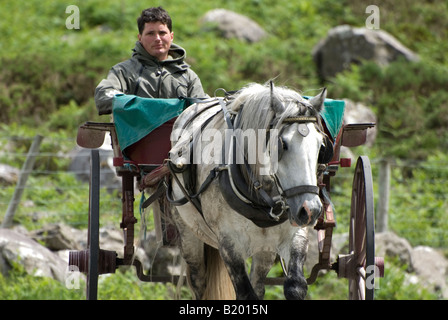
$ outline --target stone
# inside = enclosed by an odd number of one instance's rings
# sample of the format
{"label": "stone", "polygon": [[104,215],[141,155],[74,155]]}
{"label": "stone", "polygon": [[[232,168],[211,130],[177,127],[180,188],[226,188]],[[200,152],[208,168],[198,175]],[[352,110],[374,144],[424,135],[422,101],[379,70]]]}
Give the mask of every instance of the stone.
{"label": "stone", "polygon": [[383,257],[397,257],[401,264],[404,264],[408,266],[408,271],[413,271],[413,261],[411,253],[412,251],[412,247],[406,239],[399,237],[393,232],[384,232],[375,234],[375,246],[376,256]]}
{"label": "stone", "polygon": [[63,250],[68,249],[75,250],[79,250],[82,248],[82,244],[80,243],[75,235],[76,234],[76,230],[67,226],[67,225],[60,223],[54,224],[46,225],[41,229],[31,232],[31,237],[37,241],[44,243],[47,248],[53,251]]}
{"label": "stone", "polygon": [[266,33],[263,28],[259,26],[256,22],[243,15],[224,9],[216,9],[208,11],[202,18],[201,22],[205,31],[212,30],[216,30],[221,34],[223,38],[229,39],[234,38],[241,40],[244,40],[250,43],[254,43],[259,41],[266,37]]}
{"label": "stone", "polygon": [[[377,123],[377,118],[374,112],[368,107],[361,103],[352,101],[348,99],[344,99],[345,103],[344,118],[344,124],[374,123]],[[376,126],[367,130],[367,139],[365,145],[372,147],[375,141],[377,135],[377,131]]]}
{"label": "stone", "polygon": [[50,277],[62,282],[65,281],[65,277],[67,268],[67,262],[60,258],[54,253],[37,242],[26,236],[25,235],[10,229],[0,229],[0,272],[6,275],[12,267],[14,263],[20,263],[28,274],[36,276]]}
{"label": "stone", "polygon": [[13,185],[17,183],[19,178],[20,172],[20,170],[11,166],[4,164],[0,164],[0,184],[3,185]]}
{"label": "stone", "polygon": [[411,254],[415,273],[423,284],[434,292],[438,293],[442,299],[448,299],[448,260],[440,253],[431,247],[423,246],[418,246],[412,249]]}
{"label": "stone", "polygon": [[347,25],[341,25],[329,30],[326,38],[322,40],[313,48],[312,53],[313,59],[316,63],[319,75],[323,79],[328,79],[335,76],[339,72],[349,69],[352,63],[360,63],[364,60],[371,60],[382,66],[386,65],[396,60],[401,57],[409,61],[416,61],[420,58],[413,52],[407,48],[391,35],[385,31],[381,30],[372,30],[365,28],[357,28]]}
{"label": "stone", "polygon": [[[106,143],[99,149],[100,163],[100,186],[109,190],[121,190],[121,177],[117,176],[115,168],[113,165],[113,150]],[[91,150],[76,146],[69,154],[71,161],[68,168],[68,171],[74,174],[78,180],[85,182],[89,182],[90,178],[90,162]],[[107,133],[106,138],[110,137]]]}

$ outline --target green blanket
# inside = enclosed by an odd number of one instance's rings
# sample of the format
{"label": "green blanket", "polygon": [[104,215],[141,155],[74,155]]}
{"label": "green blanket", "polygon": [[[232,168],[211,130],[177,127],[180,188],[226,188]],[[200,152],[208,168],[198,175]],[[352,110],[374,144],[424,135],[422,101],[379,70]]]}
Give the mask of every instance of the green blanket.
{"label": "green blanket", "polygon": [[[121,150],[125,149],[129,146],[137,142],[162,124],[180,115],[184,109],[190,105],[189,99],[161,99],[143,98],[133,95],[118,94],[113,98],[113,117]],[[332,137],[336,138],[342,126],[343,117],[345,106],[345,102],[341,100],[326,99],[324,103],[325,107],[321,114]]]}
{"label": "green blanket", "polygon": [[328,129],[334,140],[335,140],[342,126],[345,107],[345,101],[341,100],[326,99],[324,103],[325,108],[321,113],[322,118],[323,118]]}
{"label": "green blanket", "polygon": [[[343,121],[343,117],[345,109],[345,101],[341,100],[325,99],[324,103],[325,109],[320,113],[334,141],[335,140],[342,126]],[[313,97],[304,96],[305,99],[309,99]]]}
{"label": "green blanket", "polygon": [[121,150],[125,149],[129,146],[137,142],[162,124],[180,115],[185,108],[189,105],[188,100],[184,99],[160,99],[144,98],[133,95],[129,95],[119,94],[114,97],[113,102],[113,116],[118,139]]}

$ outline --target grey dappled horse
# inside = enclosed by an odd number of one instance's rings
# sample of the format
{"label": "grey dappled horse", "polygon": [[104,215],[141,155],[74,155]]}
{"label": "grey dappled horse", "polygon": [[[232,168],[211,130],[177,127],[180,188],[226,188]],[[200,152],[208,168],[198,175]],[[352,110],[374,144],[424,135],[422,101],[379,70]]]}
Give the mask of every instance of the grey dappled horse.
{"label": "grey dappled horse", "polygon": [[[169,198],[177,205],[174,214],[174,220],[179,232],[181,252],[187,264],[187,278],[195,297],[199,299],[227,299],[232,298],[243,299],[263,299],[265,290],[264,281],[278,254],[285,262],[287,276],[283,287],[286,299],[305,299],[307,287],[302,268],[306,257],[308,243],[306,227],[314,224],[323,210],[317,185],[317,168],[319,155],[326,142],[325,135],[321,130],[319,114],[322,109],[326,93],[325,89],[317,96],[308,100],[296,92],[286,88],[276,87],[270,82],[265,85],[251,84],[229,97],[216,99],[192,105],[179,116],[174,126],[172,135],[173,147],[170,153],[170,167],[173,175],[169,189]],[[249,275],[246,269],[246,261],[250,256],[252,260]]]}

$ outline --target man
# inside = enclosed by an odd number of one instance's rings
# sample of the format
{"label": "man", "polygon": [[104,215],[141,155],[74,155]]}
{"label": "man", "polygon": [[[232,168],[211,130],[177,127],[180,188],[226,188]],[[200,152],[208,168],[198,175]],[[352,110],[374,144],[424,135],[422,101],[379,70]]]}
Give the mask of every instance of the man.
{"label": "man", "polygon": [[186,51],[181,47],[173,43],[174,35],[172,29],[172,21],[169,15],[162,7],[144,9],[137,21],[139,31],[138,40],[133,51],[132,58],[116,65],[110,70],[107,78],[101,81],[95,91],[95,101],[99,114],[110,114],[112,110],[112,102],[115,95],[120,93],[131,94],[147,98],[176,98],[180,97],[203,98],[207,97],[202,87],[201,81],[195,72],[185,63]]}

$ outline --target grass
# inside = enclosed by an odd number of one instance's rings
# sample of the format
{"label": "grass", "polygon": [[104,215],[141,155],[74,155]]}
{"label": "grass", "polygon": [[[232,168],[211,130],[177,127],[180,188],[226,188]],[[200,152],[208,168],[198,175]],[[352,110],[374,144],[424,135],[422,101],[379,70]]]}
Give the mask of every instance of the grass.
{"label": "grass", "polygon": [[[186,8],[173,0],[163,0],[146,5],[163,5],[174,19],[175,41],[188,51],[187,61],[199,75],[207,92],[212,95],[216,88],[237,89],[249,82],[264,82],[274,77],[278,84],[305,91],[327,86],[331,98],[347,98],[365,103],[377,114],[379,134],[376,145],[370,149],[363,147],[352,150],[357,154],[367,154],[372,161],[376,204],[378,203],[378,160],[386,156],[393,159],[389,225],[391,230],[408,239],[412,245],[426,245],[442,248],[448,248],[446,232],[447,199],[444,187],[447,176],[448,157],[444,151],[448,148],[447,124],[448,49],[447,34],[447,1],[423,1],[409,7],[406,0],[382,1],[379,5],[382,30],[389,32],[405,45],[419,54],[421,61],[413,64],[398,61],[383,69],[371,63],[359,64],[323,84],[318,77],[310,53],[314,45],[335,25],[346,24],[361,27],[365,25],[365,8],[371,2],[350,0],[290,1],[253,0],[231,1],[218,0],[208,1],[191,0]],[[80,8],[80,30],[68,30],[65,26],[67,1],[33,0],[22,2],[4,0],[0,14],[0,30],[2,37],[0,44],[0,121],[0,162],[20,168],[34,136],[41,133],[45,138],[35,168],[24,194],[23,201],[14,221],[30,230],[41,228],[46,223],[64,222],[78,228],[87,227],[88,186],[66,172],[70,159],[66,154],[74,148],[77,126],[84,121],[110,121],[97,115],[93,99],[93,90],[112,65],[129,57],[136,38],[135,19],[143,8],[140,1],[72,0],[69,4]],[[0,276],[0,299],[84,299],[84,289],[67,290],[65,285],[49,279],[26,276],[19,266],[15,266],[9,277]],[[257,44],[221,39],[214,33],[204,32],[199,21],[202,15],[212,8],[225,8],[250,16],[266,30],[268,37]],[[140,284],[131,270],[100,278],[100,299],[172,299],[175,288],[154,284]],[[402,266],[393,261],[386,264],[386,277],[381,280],[377,296],[381,299],[432,299],[436,297],[409,282]],[[332,199],[336,206],[337,232],[347,232],[353,167],[340,170],[334,180]],[[345,299],[347,292],[346,280],[336,278],[334,273],[327,273],[309,288],[309,299]],[[101,190],[101,223],[118,225],[121,217],[120,191],[109,192]],[[0,211],[5,212],[15,186],[0,186]],[[283,299],[282,287],[272,287],[266,292],[269,299]],[[135,209],[138,217],[138,198]],[[279,273],[277,265],[272,272]]]}

